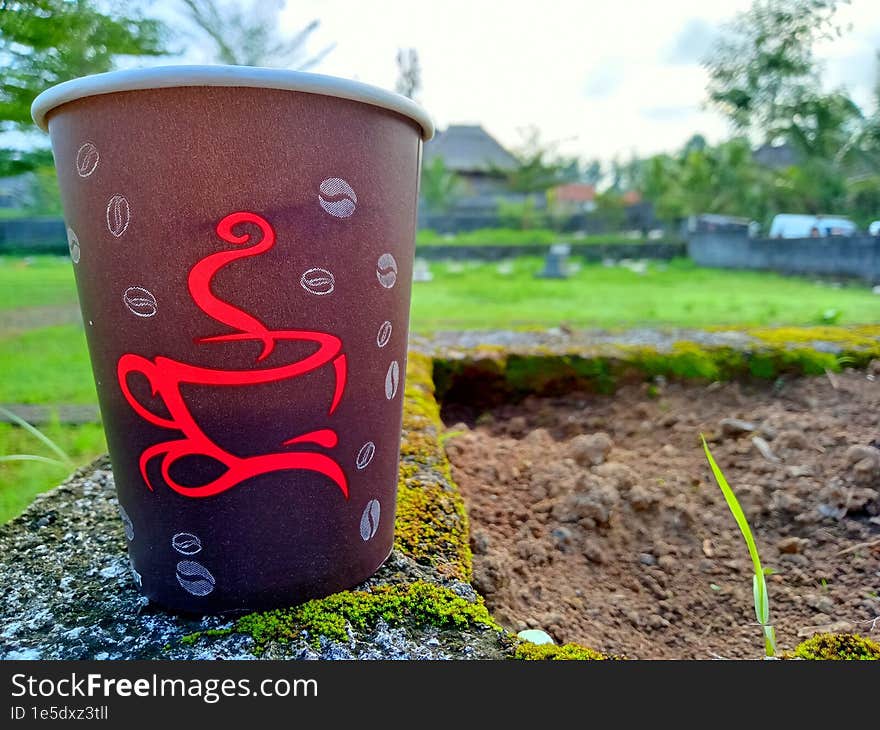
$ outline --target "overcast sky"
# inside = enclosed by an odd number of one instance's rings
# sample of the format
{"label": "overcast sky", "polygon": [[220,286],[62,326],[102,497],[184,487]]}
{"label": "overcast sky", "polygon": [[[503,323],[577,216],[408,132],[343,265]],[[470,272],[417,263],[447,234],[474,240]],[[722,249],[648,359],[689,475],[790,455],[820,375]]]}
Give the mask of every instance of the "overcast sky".
{"label": "overcast sky", "polygon": [[[716,140],[727,132],[720,116],[701,108],[705,97],[706,74],[699,63],[721,22],[750,5],[750,0],[560,0],[528,1],[446,0],[442,2],[322,0],[291,0],[283,13],[283,26],[293,31],[315,17],[322,22],[309,43],[315,51],[334,41],[337,47],[315,70],[393,88],[396,77],[395,55],[398,47],[416,47],[422,64],[423,89],[420,99],[441,127],[455,122],[479,122],[505,145],[515,146],[522,140],[519,129],[536,125],[545,140],[561,140],[563,150],[586,157],[627,157],[633,150],[641,155],[675,148],[696,131]],[[880,47],[880,1],[855,0],[840,10],[838,19],[855,27],[841,39],[817,49],[826,64],[828,85],[847,85],[859,101],[867,104],[876,68],[875,53]]]}
{"label": "overcast sky", "polygon": [[[419,98],[441,128],[451,123],[480,123],[506,146],[515,148],[523,141],[522,131],[534,125],[545,142],[558,142],[562,152],[607,160],[676,149],[696,131],[715,141],[728,133],[723,118],[704,108],[706,74],[699,63],[725,20],[750,5],[750,0],[568,0],[446,0],[439,2],[400,0],[287,0],[281,19],[282,29],[291,35],[315,18],[321,25],[308,41],[312,53],[335,43],[335,49],[313,70],[393,88],[397,76],[396,49],[415,47],[421,60],[423,89]],[[880,0],[854,0],[840,9],[837,19],[853,28],[841,38],[816,48],[826,67],[826,86],[846,85],[859,103],[868,105],[877,68],[875,55],[880,46]],[[180,42],[189,49],[183,58],[157,59],[151,63],[212,61],[201,54],[205,44]],[[176,0],[158,0],[150,5],[154,11],[179,29]],[[19,135],[5,135],[3,142],[13,143]]]}

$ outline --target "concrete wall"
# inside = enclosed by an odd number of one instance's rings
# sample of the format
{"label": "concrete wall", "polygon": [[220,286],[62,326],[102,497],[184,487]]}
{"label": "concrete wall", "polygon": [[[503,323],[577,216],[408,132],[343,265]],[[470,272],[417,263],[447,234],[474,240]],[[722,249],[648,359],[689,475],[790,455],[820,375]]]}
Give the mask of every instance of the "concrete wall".
{"label": "concrete wall", "polygon": [[[426,245],[416,247],[416,257],[431,260],[472,260],[495,261],[523,256],[545,256],[551,247],[543,245],[472,245]],[[652,259],[665,260],[686,256],[686,244],[679,243],[655,242],[657,243],[610,244],[571,244],[571,256],[581,258],[586,261],[597,262],[607,259]]]}
{"label": "concrete wall", "polygon": [[68,254],[68,247],[65,224],[61,218],[22,218],[0,220],[0,254],[39,253],[64,255]]}
{"label": "concrete wall", "polygon": [[800,274],[860,278],[873,284],[880,283],[880,238],[868,236],[792,239],[750,239],[746,234],[716,233],[695,233],[689,240],[687,248],[688,254],[698,265],[721,268],[769,270],[787,274]]}

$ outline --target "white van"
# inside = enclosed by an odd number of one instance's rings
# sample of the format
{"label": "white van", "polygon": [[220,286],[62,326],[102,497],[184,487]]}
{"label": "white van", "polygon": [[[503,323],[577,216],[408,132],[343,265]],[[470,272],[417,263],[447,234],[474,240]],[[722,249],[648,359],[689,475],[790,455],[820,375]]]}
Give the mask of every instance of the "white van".
{"label": "white van", "polygon": [[802,238],[836,236],[851,236],[857,232],[857,226],[851,221],[844,217],[821,215],[817,216],[797,214],[780,214],[775,216],[772,222],[769,234],[769,238]]}

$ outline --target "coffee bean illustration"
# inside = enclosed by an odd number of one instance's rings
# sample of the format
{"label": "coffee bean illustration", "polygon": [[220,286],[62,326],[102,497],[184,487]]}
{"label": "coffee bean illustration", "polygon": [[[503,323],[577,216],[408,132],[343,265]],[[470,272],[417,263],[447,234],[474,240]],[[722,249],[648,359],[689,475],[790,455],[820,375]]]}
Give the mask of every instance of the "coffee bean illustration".
{"label": "coffee bean illustration", "polygon": [[390,321],[383,322],[378,331],[376,341],[379,348],[385,347],[388,343],[391,337],[392,331],[392,325]]}
{"label": "coffee bean illustration", "polygon": [[377,278],[382,286],[389,289],[393,287],[396,283],[398,267],[395,258],[389,253],[384,253],[379,258],[377,264]]}
{"label": "coffee bean illustration", "polygon": [[99,161],[99,154],[96,146],[90,142],[85,142],[77,151],[75,164],[78,175],[83,178],[90,176],[95,170]]}
{"label": "coffee bean illustration", "polygon": [[362,446],[357,455],[356,460],[356,466],[359,471],[367,467],[372,460],[375,454],[375,445],[373,441],[368,441]]}
{"label": "coffee bean illustration", "polygon": [[357,197],[351,186],[344,180],[340,178],[327,178],[319,185],[319,202],[323,210],[335,217],[342,218],[350,217],[356,209]]}
{"label": "coffee bean illustration", "polygon": [[364,541],[368,541],[375,535],[379,525],[380,514],[381,510],[379,501],[375,499],[371,499],[367,504],[363,512],[360,523],[360,535]]}
{"label": "coffee bean illustration", "polygon": [[335,288],[335,276],[329,271],[322,268],[311,268],[302,274],[300,281],[301,287],[311,294],[321,296],[331,294]]}
{"label": "coffee bean illustration", "polygon": [[148,290],[142,287],[137,286],[127,287],[123,295],[123,302],[131,313],[139,317],[148,318],[157,315],[157,302],[155,296]]}
{"label": "coffee bean illustration", "polygon": [[108,203],[106,211],[106,220],[109,232],[115,237],[121,237],[125,232],[129,226],[131,213],[129,203],[125,197],[117,194],[112,196]]}
{"label": "coffee bean illustration", "polygon": [[68,245],[71,259],[74,264],[78,264],[81,256],[81,250],[79,241],[77,236],[73,229],[68,227],[67,232]]}
{"label": "coffee bean illustration", "polygon": [[201,551],[202,545],[199,537],[194,534],[185,532],[181,532],[174,535],[171,542],[173,549],[182,554],[187,555],[193,555]]}
{"label": "coffee bean illustration", "polygon": [[134,538],[134,531],[133,524],[129,516],[122,506],[119,504],[118,509],[123,525],[126,538],[131,542]]}
{"label": "coffee bean illustration", "polygon": [[197,596],[204,596],[210,594],[214,589],[216,582],[214,576],[202,565],[194,561],[187,560],[179,561],[176,567],[176,576],[178,581],[182,588],[191,594]]}
{"label": "coffee bean illustration", "polygon": [[350,218],[357,206],[357,196],[351,186],[340,177],[330,177],[323,181],[319,188],[318,201],[326,212],[337,218]]}
{"label": "coffee bean illustration", "polygon": [[388,400],[392,400],[395,396],[398,390],[399,382],[399,365],[397,361],[392,361],[386,374],[385,383],[385,395]]}

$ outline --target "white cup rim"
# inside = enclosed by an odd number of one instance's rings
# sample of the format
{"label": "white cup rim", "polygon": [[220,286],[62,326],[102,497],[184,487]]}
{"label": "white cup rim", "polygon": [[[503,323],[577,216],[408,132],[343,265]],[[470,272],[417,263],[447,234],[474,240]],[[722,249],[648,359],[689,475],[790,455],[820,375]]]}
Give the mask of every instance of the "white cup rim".
{"label": "white cup rim", "polygon": [[406,97],[365,83],[337,77],[291,70],[225,65],[174,65],[115,71],[82,77],[55,85],[38,95],[31,106],[31,115],[38,127],[48,132],[47,116],[51,110],[77,99],[111,93],[149,89],[204,86],[264,88],[295,91],[318,94],[352,100],[388,109],[410,118],[420,126],[423,140],[427,141],[434,136],[434,123],[425,109]]}

